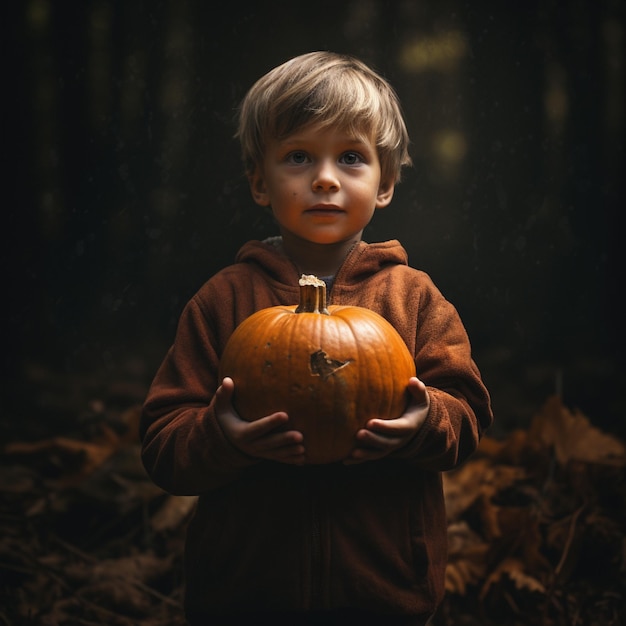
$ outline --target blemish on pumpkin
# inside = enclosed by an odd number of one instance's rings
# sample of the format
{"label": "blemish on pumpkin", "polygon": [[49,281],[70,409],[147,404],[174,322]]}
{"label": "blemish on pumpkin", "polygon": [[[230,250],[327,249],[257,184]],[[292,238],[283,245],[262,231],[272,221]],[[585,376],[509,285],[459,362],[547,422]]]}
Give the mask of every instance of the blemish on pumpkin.
{"label": "blemish on pumpkin", "polygon": [[312,375],[320,376],[325,380],[339,370],[351,363],[351,360],[343,361],[328,358],[328,355],[322,350],[320,349],[310,355],[310,368]]}

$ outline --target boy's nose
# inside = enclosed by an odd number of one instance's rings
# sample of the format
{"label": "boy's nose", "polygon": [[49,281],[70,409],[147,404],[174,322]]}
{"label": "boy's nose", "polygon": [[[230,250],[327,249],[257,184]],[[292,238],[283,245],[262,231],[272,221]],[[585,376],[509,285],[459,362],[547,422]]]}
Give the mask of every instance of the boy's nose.
{"label": "boy's nose", "polygon": [[340,185],[339,180],[334,167],[328,163],[320,163],[320,164],[315,173],[313,180],[312,187],[314,191],[329,191],[338,189]]}

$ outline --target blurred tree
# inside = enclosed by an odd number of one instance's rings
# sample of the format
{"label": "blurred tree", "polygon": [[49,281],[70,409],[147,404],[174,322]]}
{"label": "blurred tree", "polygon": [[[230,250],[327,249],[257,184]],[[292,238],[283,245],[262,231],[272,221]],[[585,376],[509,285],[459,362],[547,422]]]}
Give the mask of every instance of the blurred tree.
{"label": "blurred tree", "polygon": [[274,233],[270,217],[251,203],[233,136],[235,107],[249,86],[264,72],[295,54],[322,48],[356,54],[388,76],[402,99],[411,135],[415,165],[398,188],[393,207],[377,214],[366,234],[370,240],[398,237],[408,249],[412,264],[428,271],[464,317],[485,375],[508,424],[528,416],[525,394],[533,387],[538,407],[561,371],[569,398],[593,416],[592,407],[614,417],[619,408],[614,386],[623,363],[617,348],[624,336],[615,302],[621,285],[615,269],[623,253],[617,243],[616,215],[623,202],[623,4],[615,0],[479,5],[447,0],[435,4],[419,0],[322,0],[314,5],[275,1],[247,7],[238,3],[216,7],[199,1],[161,0],[149,3],[97,0],[75,3],[28,0],[10,6],[4,23],[10,52],[8,137],[15,173],[10,182],[14,191],[6,215],[4,253],[12,290],[4,312],[10,337],[2,362],[7,376],[20,377],[20,364],[41,360],[70,373],[81,368],[113,368],[129,352],[145,354],[150,375],[171,338],[182,306],[205,279],[232,260],[241,242]]}

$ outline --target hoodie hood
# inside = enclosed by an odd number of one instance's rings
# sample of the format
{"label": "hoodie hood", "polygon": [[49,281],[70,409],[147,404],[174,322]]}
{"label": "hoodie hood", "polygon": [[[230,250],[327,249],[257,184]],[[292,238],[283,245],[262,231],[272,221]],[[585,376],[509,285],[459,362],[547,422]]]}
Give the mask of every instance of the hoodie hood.
{"label": "hoodie hood", "polygon": [[[389,266],[408,265],[408,255],[398,240],[391,240],[383,242],[374,243],[358,242],[350,251],[335,277],[335,283],[348,288],[353,287]],[[255,240],[245,243],[235,257],[235,263],[248,263],[256,267],[273,280],[279,283],[286,283],[297,288],[299,276],[296,266],[282,251],[280,244],[281,237],[275,237],[262,241]]]}

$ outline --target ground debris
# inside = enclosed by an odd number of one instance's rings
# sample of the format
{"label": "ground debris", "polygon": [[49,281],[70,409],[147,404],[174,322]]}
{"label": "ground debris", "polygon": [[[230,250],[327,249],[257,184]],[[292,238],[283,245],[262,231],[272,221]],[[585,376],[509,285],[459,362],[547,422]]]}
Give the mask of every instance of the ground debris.
{"label": "ground debris", "polygon": [[620,440],[595,428],[586,417],[565,407],[558,396],[550,397],[526,430],[517,430],[502,440],[484,438],[478,452],[465,465],[443,476],[449,521],[450,554],[446,577],[447,598],[435,621],[435,626],[498,626],[505,624],[524,626],[621,626],[626,615],[626,448]]}
{"label": "ground debris", "polygon": [[[141,463],[138,434],[139,398],[128,395],[128,405],[115,408],[104,400],[101,389],[97,401],[87,397],[82,398],[82,405],[97,408],[97,414],[84,419],[85,412],[76,407],[76,419],[67,433],[34,439],[27,437],[5,442],[0,451],[0,624],[32,626],[63,626],[104,623],[108,626],[174,626],[183,624],[181,564],[185,527],[195,503],[194,498],[178,498],[165,493],[150,481]],[[73,408],[65,404],[62,411],[66,416]],[[113,387],[115,402],[119,404],[118,391]]]}
{"label": "ground debris", "polygon": [[[50,626],[105,624],[109,626],[182,626],[182,553],[186,526],[195,504],[195,498],[170,496],[155,486],[146,475],[139,456],[138,424],[141,393],[127,394],[125,405],[116,390],[114,403],[101,388],[96,399],[83,397],[82,404],[91,410],[76,408],[78,427],[62,434],[6,440],[0,452],[0,624]],[[485,436],[477,453],[466,464],[444,476],[450,546],[445,599],[433,626],[618,626],[624,623],[626,590],[626,519],[625,450],[623,442],[594,428],[585,416],[565,408],[558,397],[549,398],[526,430],[517,430],[498,440]],[[72,406],[62,407],[68,422]]]}

